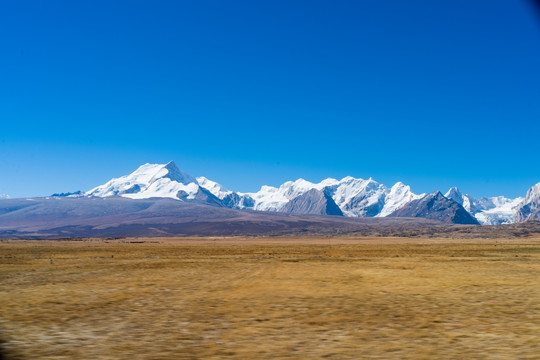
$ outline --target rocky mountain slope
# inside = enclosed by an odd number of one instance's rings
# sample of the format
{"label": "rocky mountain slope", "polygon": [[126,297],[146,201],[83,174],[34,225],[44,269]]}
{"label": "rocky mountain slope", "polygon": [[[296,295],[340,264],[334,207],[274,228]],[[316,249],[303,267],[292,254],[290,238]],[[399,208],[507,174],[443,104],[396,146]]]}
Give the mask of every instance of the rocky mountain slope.
{"label": "rocky mountain slope", "polygon": [[[315,190],[323,192],[325,198],[336,205],[344,215],[355,217],[383,217],[412,200],[417,199],[423,196],[412,193],[409,186],[399,182],[390,188],[378,183],[371,178],[367,180],[349,177],[339,180],[329,178],[317,183],[312,183],[303,179],[286,182],[278,188],[264,185],[257,193],[243,193],[230,191],[217,183],[204,177],[195,178],[179,169],[173,161],[166,164],[144,164],[131,174],[114,179],[85,193],[84,196],[102,197],[119,196],[137,199],[160,197],[166,197],[190,202],[209,203],[213,205],[239,209],[250,209],[262,211],[290,211],[295,208],[298,212],[298,205],[288,204],[308,192]],[[310,196],[303,199],[304,207],[312,208],[317,205],[307,203],[320,201],[316,196]],[[334,214],[338,213],[335,209],[330,211]]]}
{"label": "rocky mountain slope", "polygon": [[517,208],[516,219],[517,222],[521,222],[536,219],[540,219],[540,182],[529,189],[525,197],[519,204]]}
{"label": "rocky mountain slope", "polygon": [[168,198],[134,199],[114,196],[112,197],[59,197],[1,200],[0,205],[0,238],[66,238],[97,237],[178,236],[232,236],[280,235],[341,234],[355,233],[370,234],[377,234],[383,231],[396,232],[406,228],[416,231],[422,228],[442,225],[440,222],[423,219],[358,218],[338,216],[322,216],[232,209],[176,200]]}
{"label": "rocky mountain slope", "polygon": [[343,213],[329,194],[325,191],[315,189],[311,189],[286,203],[279,211],[287,213],[310,214],[319,215],[332,215],[343,216]]}
{"label": "rocky mountain slope", "polygon": [[[181,170],[172,161],[166,164],[146,164],[141,166],[131,174],[114,179],[83,194],[70,194],[69,196],[105,197],[118,196],[134,199],[161,198],[169,198],[182,201],[236,209],[247,209],[261,211],[313,214],[342,215],[348,217],[367,217],[410,216],[443,219],[447,221],[465,223],[479,223],[483,225],[498,225],[539,218],[540,183],[531,188],[525,198],[508,199],[503,196],[478,199],[463,193],[457,188],[452,188],[445,194],[414,194],[409,186],[399,182],[389,188],[370,178],[366,180],[350,177],[346,177],[340,180],[329,178],[315,184],[303,179],[287,182],[278,187],[264,186],[257,192],[245,193],[232,191],[213,181],[204,177],[196,178]],[[472,221],[455,204],[463,208],[476,221]],[[448,207],[444,216],[444,205]],[[413,207],[423,206],[422,210]],[[436,200],[432,205],[430,200]]]}
{"label": "rocky mountain slope", "polygon": [[214,236],[268,236],[285,235],[289,236],[312,235],[415,237],[485,238],[526,236],[540,233],[540,221],[531,220],[521,223],[492,226],[481,226],[444,224],[438,221],[419,218],[379,217],[369,218],[361,218],[338,216],[326,216],[240,210],[181,201],[168,198],[132,199],[115,196],[102,198],[96,197],[59,197],[0,200],[0,239],[47,239],[100,237],[104,238],[127,237]]}
{"label": "rocky mountain slope", "polygon": [[417,217],[435,220],[445,223],[479,225],[478,221],[458,203],[442,195],[442,193],[437,191],[427,195],[420,199],[414,200],[389,215],[389,217]]}
{"label": "rocky mountain slope", "polygon": [[494,225],[514,223],[516,220],[517,209],[523,198],[519,197],[515,199],[509,199],[502,196],[488,198],[484,197],[479,199],[473,197],[467,194],[463,194],[457,187],[451,187],[445,195],[445,196],[461,205],[483,225]]}

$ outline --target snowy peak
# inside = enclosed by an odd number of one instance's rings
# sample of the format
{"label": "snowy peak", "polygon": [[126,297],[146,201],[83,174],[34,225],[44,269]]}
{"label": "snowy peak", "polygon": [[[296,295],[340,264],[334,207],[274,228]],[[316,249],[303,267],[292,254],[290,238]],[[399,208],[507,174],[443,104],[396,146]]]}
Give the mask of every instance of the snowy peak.
{"label": "snowy peak", "polygon": [[252,198],[254,202],[253,209],[263,211],[278,211],[290,201],[300,196],[313,189],[322,190],[329,186],[332,186],[340,182],[338,180],[330,178],[324,180],[319,183],[313,183],[301,178],[294,181],[288,181],[284,183],[278,188],[270,186],[262,186],[258,192],[244,194]]}
{"label": "snowy peak", "polygon": [[[343,215],[353,217],[378,217],[395,216],[401,210],[409,216],[441,216],[447,220],[472,223],[461,211],[460,207],[482,224],[495,225],[540,218],[540,183],[530,188],[525,198],[508,199],[503,196],[477,199],[452,186],[445,195],[438,191],[428,194],[415,195],[405,183],[397,182],[390,189],[371,178],[367,180],[348,176],[340,180],[328,178],[316,183],[301,178],[294,181],[288,181],[277,187],[263,185],[258,192],[250,193],[234,192],[205,177],[196,178],[180,169],[172,160],[166,164],[144,164],[128,175],[112,179],[103,185],[94,188],[84,194],[54,194],[58,196],[91,196],[100,197],[119,196],[137,199],[164,197],[184,201],[192,201],[211,205],[240,209]],[[446,205],[448,211],[443,211]]]}
{"label": "snowy peak", "polygon": [[479,199],[473,197],[467,194],[463,194],[457,187],[451,187],[444,197],[451,199],[461,205],[483,225],[496,225],[516,222],[515,219],[516,206],[521,200],[521,198],[513,199],[509,199],[502,196],[488,198],[484,197]]}
{"label": "snowy peak", "polygon": [[338,184],[340,182],[336,179],[332,178],[328,178],[323,180],[318,184],[317,183],[317,187],[320,189]]}
{"label": "snowy peak", "polygon": [[475,213],[475,206],[476,199],[473,198],[468,195],[464,194],[456,187],[451,187],[448,191],[444,196],[447,198],[452,200],[464,207],[468,212],[472,214]]}
{"label": "snowy peak", "polygon": [[357,179],[349,176],[342,179],[338,184],[334,185],[333,194],[333,198],[336,203],[342,210],[345,216],[362,217],[368,217],[375,216],[380,213],[384,205],[384,201],[388,190],[385,186],[371,179],[366,180],[362,179]]}
{"label": "snowy peak", "polygon": [[261,211],[277,211],[286,204],[290,200],[285,197],[282,191],[282,187],[278,188],[270,186],[264,185],[258,192],[254,193],[247,193],[246,195],[250,196],[254,201],[253,209]]}
{"label": "snowy peak", "polygon": [[228,190],[218,183],[208,179],[204,177],[197,177],[196,180],[199,185],[204,188],[210,192],[215,196],[220,199],[224,198],[232,193],[232,191]]}
{"label": "snowy peak", "polygon": [[524,199],[518,204],[516,214],[516,221],[520,222],[528,220],[540,219],[540,183],[537,183],[528,190],[526,195]]}
{"label": "snowy peak", "polygon": [[536,201],[540,198],[540,182],[533,186],[528,190],[526,195],[524,199],[523,198],[523,203],[528,204],[529,204]]}
{"label": "snowy peak", "polygon": [[[285,182],[279,188],[267,186],[263,186],[259,192],[247,194],[254,200],[254,209],[268,211],[300,211],[297,209],[305,209],[310,211],[321,208],[322,201],[329,204],[335,203],[342,213],[347,216],[358,217],[385,216],[409,202],[420,197],[411,192],[410,188],[402,183],[396,183],[391,190],[371,178],[365,180],[348,176],[340,180],[328,178],[318,183],[313,183],[303,179]],[[321,199],[321,195],[313,192],[306,196],[303,196],[312,190],[321,191],[326,199]],[[307,204],[310,202],[317,202],[317,204]],[[337,214],[334,208],[331,213]]]}
{"label": "snowy peak", "polygon": [[391,217],[418,217],[441,221],[442,223],[459,224],[470,224],[479,225],[478,221],[471,215],[459,204],[453,200],[446,198],[440,191],[436,191],[426,195],[420,199],[414,200],[389,215]]}
{"label": "snowy peak", "polygon": [[186,185],[192,183],[197,183],[197,181],[194,177],[178,168],[174,161],[170,161],[170,162],[164,165],[154,176],[150,181],[151,183],[157,179],[162,178],[167,178],[171,180]]}
{"label": "snowy peak", "polygon": [[215,198],[220,200],[220,204],[226,207],[240,209],[253,208],[254,200],[248,195],[240,193],[237,193],[227,189],[220,184],[214,181],[208,179],[204,177],[197,177],[196,179],[200,187],[214,196]]}
{"label": "snowy peak", "polygon": [[425,194],[417,195],[411,191],[410,186],[406,185],[401,182],[396,182],[398,183],[394,184],[386,196],[384,207],[381,211],[377,216],[380,217],[384,217],[389,215],[398,209],[406,205],[407,203],[425,196]]}
{"label": "snowy peak", "polygon": [[[412,194],[410,186],[405,184],[401,182],[397,182],[391,187],[390,192],[390,194],[397,194],[395,195],[402,194]],[[424,195],[423,193],[422,197]]]}
{"label": "snowy peak", "polygon": [[289,181],[285,183],[280,186],[279,190],[283,195],[283,196],[289,200],[291,200],[297,197],[310,190],[315,188],[315,184],[301,178],[294,181]]}
{"label": "snowy peak", "polygon": [[87,196],[104,197],[115,196],[120,196],[138,199],[157,197],[165,197],[177,199],[195,199],[200,189],[195,178],[179,169],[173,161],[166,164],[144,164],[128,175],[112,179],[105,184],[97,187],[84,194]]}
{"label": "snowy peak", "polygon": [[435,191],[426,195],[425,198],[428,199],[442,200],[446,197],[438,190],[436,191]]}
{"label": "snowy peak", "polygon": [[449,199],[456,201],[458,203],[462,204],[464,195],[457,187],[451,187],[444,196]]}

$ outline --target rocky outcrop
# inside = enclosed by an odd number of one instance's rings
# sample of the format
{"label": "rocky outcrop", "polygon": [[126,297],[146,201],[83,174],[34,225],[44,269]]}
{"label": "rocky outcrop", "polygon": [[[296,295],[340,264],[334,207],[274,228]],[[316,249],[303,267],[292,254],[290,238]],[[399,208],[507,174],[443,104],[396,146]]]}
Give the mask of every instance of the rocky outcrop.
{"label": "rocky outcrop", "polygon": [[519,222],[530,220],[540,219],[540,183],[538,183],[530,188],[522,202],[518,206],[516,213],[516,221]]}
{"label": "rocky outcrop", "polygon": [[343,212],[341,210],[336,204],[328,192],[312,189],[297,197],[290,201],[278,211],[280,212],[304,214],[321,215],[334,215],[343,216]]}
{"label": "rocky outcrop", "polygon": [[478,221],[458,203],[443,196],[441,192],[437,191],[423,197],[423,198],[411,201],[411,202],[389,215],[391,217],[417,217],[440,221],[444,223],[453,224],[470,224],[479,225]]}

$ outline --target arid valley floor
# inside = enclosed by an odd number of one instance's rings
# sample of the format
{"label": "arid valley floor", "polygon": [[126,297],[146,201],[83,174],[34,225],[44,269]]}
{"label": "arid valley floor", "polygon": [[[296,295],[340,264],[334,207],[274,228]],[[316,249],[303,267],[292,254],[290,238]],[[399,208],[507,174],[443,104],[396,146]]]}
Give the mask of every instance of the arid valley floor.
{"label": "arid valley floor", "polygon": [[207,238],[147,238],[106,240],[52,241],[0,240],[0,336],[7,359],[418,359],[540,359],[540,236],[514,239],[428,239],[345,237]]}

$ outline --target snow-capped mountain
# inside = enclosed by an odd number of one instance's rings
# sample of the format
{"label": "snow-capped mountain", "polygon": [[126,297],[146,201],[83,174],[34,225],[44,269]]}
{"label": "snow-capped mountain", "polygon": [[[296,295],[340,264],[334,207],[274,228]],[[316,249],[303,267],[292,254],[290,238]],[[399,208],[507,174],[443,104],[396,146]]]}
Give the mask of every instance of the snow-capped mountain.
{"label": "snow-capped mountain", "polygon": [[478,225],[479,223],[476,218],[471,215],[465,208],[453,200],[446,197],[439,191],[435,191],[420,198],[412,201],[390,214],[389,217],[418,217],[441,221],[444,223],[463,224]]}
{"label": "snow-capped mountain", "polygon": [[484,197],[479,199],[473,197],[467,194],[463,194],[457,187],[451,187],[445,195],[445,196],[461,205],[483,225],[495,225],[513,223],[516,221],[516,211],[519,204],[522,201],[521,197],[514,199],[509,199],[502,196],[488,198]]}
{"label": "snow-capped mountain", "polygon": [[197,179],[179,169],[175,163],[172,161],[166,164],[145,164],[141,166],[131,174],[114,179],[85,193],[86,196],[102,197],[119,196],[135,199],[158,198],[171,198],[180,200],[209,202],[215,205],[221,205],[221,202],[209,191],[199,186]]}
{"label": "snow-capped mountain", "polygon": [[196,180],[199,185],[204,188],[211,192],[213,195],[222,200],[233,193],[232,191],[225,188],[221,185],[216,182],[215,182],[204,177],[197,177]]}
{"label": "snow-capped mountain", "polygon": [[475,209],[475,202],[473,198],[468,195],[464,194],[456,187],[451,187],[444,196],[455,201],[462,206],[470,213],[477,209]]}
{"label": "snow-capped mountain", "polygon": [[[278,188],[270,186],[262,186],[258,192],[250,193],[243,193],[231,191],[216,182],[204,177],[196,178],[178,168],[173,161],[166,164],[146,164],[141,166],[131,174],[114,179],[85,193],[84,195],[98,197],[119,196],[137,199],[164,197],[187,201],[209,201],[214,205],[218,203],[222,206],[240,209],[249,209],[261,211],[286,211],[293,208],[296,213],[299,205],[285,207],[292,201],[312,190],[320,191],[323,195],[313,194],[303,199],[301,208],[318,208],[315,204],[306,204],[317,199],[328,203],[333,214],[341,213],[346,216],[361,217],[386,216],[402,205],[424,195],[417,195],[411,192],[409,187],[401,183],[397,183],[390,189],[370,178],[368,180],[346,177],[341,180],[329,178],[317,183],[313,183],[303,179],[285,182]],[[336,204],[340,211],[333,210],[332,201]]]}
{"label": "snow-capped mountain", "polygon": [[327,179],[317,184],[301,179],[297,179],[299,180],[286,182],[278,188],[270,186],[262,186],[258,192],[244,194],[254,199],[253,209],[261,211],[278,211],[291,200],[303,194],[312,189],[321,190],[330,185],[337,183],[339,182],[334,179]]}
{"label": "snow-capped mountain", "polygon": [[538,183],[529,189],[525,197],[518,205],[516,215],[516,221],[519,222],[535,219],[540,219],[540,183]]}
{"label": "snow-capped mountain", "polygon": [[332,198],[328,190],[322,190],[312,189],[296,197],[285,204],[279,211],[287,213],[309,214],[318,215],[332,215],[343,216],[343,213]]}
{"label": "snow-capped mountain", "polygon": [[208,179],[204,177],[197,177],[196,179],[201,188],[205,189],[208,191],[221,201],[223,205],[230,208],[243,209],[249,208],[249,209],[253,208],[254,204],[254,200],[248,195],[241,193],[232,191],[227,189],[218,183]]}
{"label": "snow-capped mountain", "polygon": [[423,196],[412,193],[410,187],[398,182],[390,189],[372,179],[367,180],[354,178],[349,176],[339,180],[329,178],[317,183],[312,183],[303,179],[286,182],[279,187],[263,186],[259,192],[246,194],[255,200],[253,210],[279,211],[291,201],[311,190],[325,191],[341,210],[345,216],[360,217],[386,216],[399,207],[413,200]]}
{"label": "snow-capped mountain", "polygon": [[0,200],[5,199],[9,199],[10,197],[9,195],[5,194],[0,194]]}
{"label": "snow-capped mountain", "polygon": [[385,217],[396,211],[396,210],[401,208],[411,201],[419,199],[425,196],[425,194],[421,194],[419,195],[415,194],[411,191],[410,186],[406,185],[401,182],[397,182],[397,183],[393,185],[389,192],[386,194],[385,201],[383,208],[380,213],[375,216],[381,217]]}
{"label": "snow-capped mountain", "polygon": [[389,192],[389,189],[370,178],[369,180],[357,179],[349,176],[342,179],[339,183],[332,186],[333,194],[333,198],[336,203],[342,210],[346,216],[363,217],[372,217],[378,215],[382,210],[384,206],[386,193]]}
{"label": "snow-capped mountain", "polygon": [[[444,196],[436,192],[431,194],[414,194],[406,184],[398,182],[389,188],[370,178],[366,180],[348,176],[340,180],[329,178],[317,183],[301,179],[286,182],[279,187],[263,186],[258,192],[246,193],[236,192],[228,189],[216,182],[204,177],[197,178],[179,169],[173,161],[166,164],[146,164],[141,166],[131,174],[114,179],[83,194],[73,196],[107,197],[118,196],[135,199],[158,198],[170,198],[182,201],[195,202],[223,207],[264,211],[315,214],[338,215],[353,217],[385,217],[398,214],[418,213],[420,217],[439,216],[431,212],[442,212],[445,205],[460,216],[447,216],[448,219],[465,219],[460,209],[461,207],[481,224],[492,225],[511,223],[540,217],[540,183],[532,187],[525,198],[508,199],[503,196],[478,199],[463,193],[456,187],[451,188]],[[426,205],[423,210],[411,211],[411,204],[417,207]],[[437,206],[431,206],[434,200]],[[469,218],[466,223],[472,223]]]}

